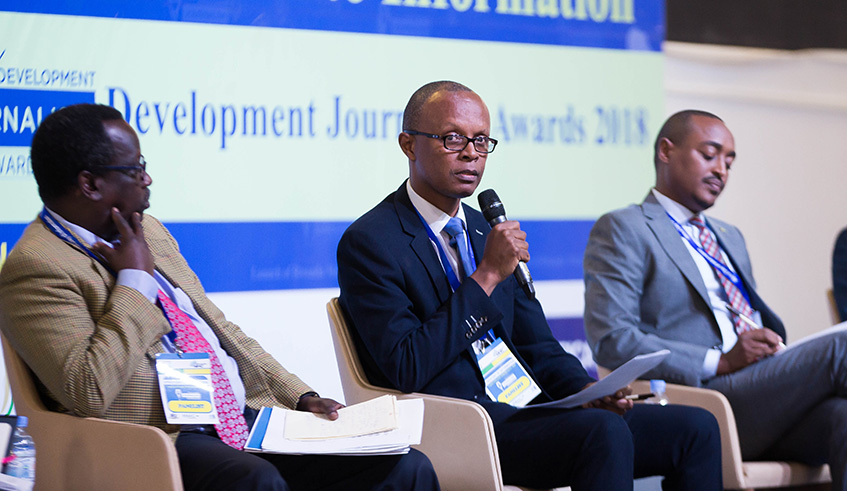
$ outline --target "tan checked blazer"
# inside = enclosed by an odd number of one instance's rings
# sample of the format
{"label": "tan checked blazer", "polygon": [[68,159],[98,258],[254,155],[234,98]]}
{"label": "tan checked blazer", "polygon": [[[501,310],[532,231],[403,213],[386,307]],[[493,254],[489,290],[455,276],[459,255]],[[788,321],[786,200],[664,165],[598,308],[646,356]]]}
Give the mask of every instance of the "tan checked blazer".
{"label": "tan checked blazer", "polygon": [[[171,329],[161,310],[133,288],[115,285],[115,278],[98,262],[78,248],[57,237],[37,218],[27,228],[0,271],[0,328],[40,381],[40,389],[49,407],[62,412],[156,426],[170,433],[178,432],[178,427],[166,424],[160,398],[154,363],[154,355],[164,351],[160,338]],[[299,395],[312,390],[295,375],[288,372],[255,341],[226,319],[222,312],[208,299],[200,282],[179,252],[177,243],[161,223],[152,216],[145,215],[143,221],[145,236],[158,270],[175,286],[184,290],[200,315],[214,331],[226,352],[236,360],[245,387],[248,407],[278,405],[294,408]]]}

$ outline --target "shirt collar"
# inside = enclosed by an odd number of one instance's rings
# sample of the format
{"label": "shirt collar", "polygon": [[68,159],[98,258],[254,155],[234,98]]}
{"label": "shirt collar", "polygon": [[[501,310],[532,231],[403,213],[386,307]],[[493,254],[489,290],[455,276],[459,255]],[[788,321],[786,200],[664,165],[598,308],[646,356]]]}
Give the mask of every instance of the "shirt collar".
{"label": "shirt collar", "polygon": [[[684,225],[688,223],[691,218],[698,215],[672,199],[660,193],[657,189],[653,188],[652,193],[659,203],[670,216],[679,223]],[[701,214],[699,215],[705,222],[705,217]]]}
{"label": "shirt collar", "polygon": [[[447,223],[452,217],[445,213],[440,209],[426,200],[413,190],[409,180],[406,180],[406,187],[410,200],[417,211],[435,234],[440,234]],[[467,225],[463,208],[460,203],[456,217],[460,218],[467,229]]]}
{"label": "shirt collar", "polygon": [[62,225],[90,246],[100,242],[107,244],[109,247],[113,247],[113,244],[99,237],[95,234],[82,227],[68,221],[51,209],[45,206],[45,208],[52,217]]}

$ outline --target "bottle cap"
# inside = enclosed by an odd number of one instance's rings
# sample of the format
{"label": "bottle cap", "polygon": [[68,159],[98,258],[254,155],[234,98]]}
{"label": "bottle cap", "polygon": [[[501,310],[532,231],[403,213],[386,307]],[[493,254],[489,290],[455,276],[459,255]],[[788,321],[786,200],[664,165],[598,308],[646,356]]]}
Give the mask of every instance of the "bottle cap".
{"label": "bottle cap", "polygon": [[28,417],[22,415],[18,415],[20,416],[17,416],[17,426],[21,428],[26,428],[28,424]]}
{"label": "bottle cap", "polygon": [[655,379],[650,381],[650,386],[651,392],[656,393],[664,393],[666,389],[666,382],[663,380]]}

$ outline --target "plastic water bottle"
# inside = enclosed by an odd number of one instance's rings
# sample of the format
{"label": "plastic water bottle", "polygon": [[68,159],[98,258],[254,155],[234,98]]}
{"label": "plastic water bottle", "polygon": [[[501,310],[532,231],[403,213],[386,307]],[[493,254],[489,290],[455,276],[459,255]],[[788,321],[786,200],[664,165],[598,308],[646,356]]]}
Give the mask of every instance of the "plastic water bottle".
{"label": "plastic water bottle", "polygon": [[14,459],[6,465],[5,473],[12,476],[32,481],[35,479],[35,469],[36,461],[35,446],[32,438],[25,430],[28,424],[28,418],[25,416],[18,416],[17,421],[17,427],[12,438],[10,454],[14,455]]}
{"label": "plastic water bottle", "polygon": [[649,404],[655,404],[664,406],[670,403],[665,393],[666,389],[666,382],[663,380],[653,379],[655,380],[650,380],[650,387],[651,391],[654,395],[654,397],[645,401]]}

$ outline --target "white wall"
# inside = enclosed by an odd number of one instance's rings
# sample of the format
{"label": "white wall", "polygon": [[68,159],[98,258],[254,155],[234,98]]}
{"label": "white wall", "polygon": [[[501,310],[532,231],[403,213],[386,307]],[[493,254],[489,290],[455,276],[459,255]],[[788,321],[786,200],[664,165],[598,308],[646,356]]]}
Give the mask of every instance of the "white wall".
{"label": "white wall", "polygon": [[745,234],[760,292],[769,304],[785,320],[790,342],[832,324],[826,293],[831,286],[831,254],[837,232],[847,225],[847,211],[844,188],[847,176],[847,52],[815,50],[795,52],[673,43],[665,44],[666,60],[665,86],[667,115],[687,107],[708,110],[721,117],[733,133],[738,154],[728,185],[711,214],[738,226]]}

